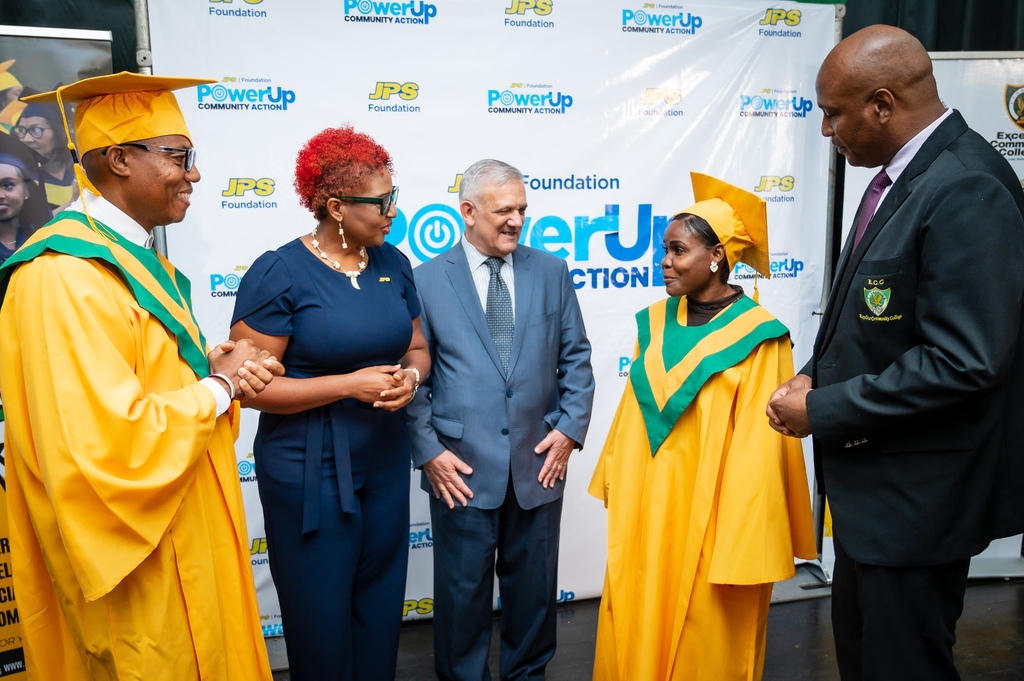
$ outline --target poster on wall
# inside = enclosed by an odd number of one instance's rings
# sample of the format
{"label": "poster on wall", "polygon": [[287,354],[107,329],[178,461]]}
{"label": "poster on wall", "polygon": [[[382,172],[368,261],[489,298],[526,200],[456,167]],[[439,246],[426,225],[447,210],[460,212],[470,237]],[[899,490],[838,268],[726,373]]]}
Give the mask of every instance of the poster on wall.
{"label": "poster on wall", "polygon": [[[109,32],[0,26],[0,192],[4,200],[0,208],[0,265],[53,215],[53,211],[71,200],[76,191],[59,110],[55,105],[27,105],[18,99],[21,95],[52,90],[58,85],[97,75],[110,74],[112,65]],[[0,442],[0,678],[20,679],[25,676],[25,661],[21,643],[21,621],[14,590],[6,500],[5,446]],[[0,402],[0,441],[4,434],[3,409]]]}
{"label": "poster on wall", "polygon": [[[460,173],[479,158],[500,158],[523,171],[529,204],[521,242],[566,259],[593,347],[597,394],[586,447],[571,458],[563,507],[558,592],[560,601],[599,596],[606,568],[604,507],[585,492],[627,378],[636,338],[634,313],[665,296],[661,267],[663,233],[670,217],[692,203],[689,171],[708,173],[758,193],[768,202],[772,279],[757,282],[761,303],[791,329],[797,366],[806,361],[814,338],[822,277],[828,183],[828,148],[813,112],[815,69],[834,44],[834,7],[745,0],[677,4],[634,2],[593,3],[582,0],[433,0],[400,5],[357,1],[208,0],[187,5],[155,2],[150,11],[155,74],[211,77],[220,81],[178,95],[200,155],[202,181],[196,186],[187,220],[166,231],[170,258],[193,281],[194,310],[208,338],[226,337],[238,285],[255,258],[311,230],[316,221],[300,207],[292,186],[296,154],[306,140],[326,127],[350,123],[390,150],[401,197],[388,239],[418,266],[456,244],[463,230],[457,198]],[[281,620],[266,558],[266,542],[251,450],[258,415],[248,411],[236,446],[265,635],[281,633]],[[412,471],[406,618],[430,617],[432,612],[432,527],[418,471]],[[740,264],[731,279],[753,294],[754,272]],[[191,36],[193,49],[180,50],[181,35]]]}
{"label": "poster on wall", "polygon": [[[931,53],[939,95],[946,107],[955,109],[961,113],[969,126],[981,135],[1005,157],[1024,185],[1024,53],[966,52]],[[1024,560],[1021,556],[1023,538],[1019,535],[994,541],[987,550],[971,560],[970,577],[1024,576]],[[854,167],[848,165],[846,169],[843,209],[843,239],[848,234],[861,199],[877,169]],[[823,544],[822,565],[828,574],[835,561],[830,532],[826,532]]]}

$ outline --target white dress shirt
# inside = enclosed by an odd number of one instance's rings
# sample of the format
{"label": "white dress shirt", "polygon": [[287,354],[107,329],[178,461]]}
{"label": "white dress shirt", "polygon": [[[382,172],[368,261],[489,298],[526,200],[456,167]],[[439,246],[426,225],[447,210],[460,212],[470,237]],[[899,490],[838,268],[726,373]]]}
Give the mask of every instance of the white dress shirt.
{"label": "white dress shirt", "polygon": [[[89,216],[106,226],[129,241],[144,248],[151,248],[153,240],[152,234],[144,228],[132,218],[102,197],[83,189],[82,195],[68,207],[68,210],[86,214],[83,198],[87,203]],[[226,412],[231,405],[231,396],[219,381],[212,377],[205,377],[199,382],[212,391],[216,401],[216,412],[218,416]]]}
{"label": "white dress shirt", "polygon": [[[466,254],[472,278],[483,308],[486,314],[487,299],[490,277],[490,268],[485,264],[489,256],[485,255],[463,237],[461,241]],[[507,265],[501,267],[499,273],[509,291],[514,320],[515,302],[515,292],[513,258],[511,253],[502,258]]]}

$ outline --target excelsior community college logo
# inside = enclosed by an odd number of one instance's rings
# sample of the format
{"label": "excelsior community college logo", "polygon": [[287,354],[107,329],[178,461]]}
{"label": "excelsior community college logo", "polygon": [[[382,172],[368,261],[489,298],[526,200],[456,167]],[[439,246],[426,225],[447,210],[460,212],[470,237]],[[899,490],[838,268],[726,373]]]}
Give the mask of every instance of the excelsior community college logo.
{"label": "excelsior community college logo", "polygon": [[1024,85],[1014,85],[1006,84],[1004,96],[1008,115],[1015,125],[1024,131]]}
{"label": "excelsior community college logo", "polygon": [[885,310],[889,302],[891,288],[881,290],[875,287],[870,289],[864,288],[865,301],[869,309],[876,317],[882,314]]}

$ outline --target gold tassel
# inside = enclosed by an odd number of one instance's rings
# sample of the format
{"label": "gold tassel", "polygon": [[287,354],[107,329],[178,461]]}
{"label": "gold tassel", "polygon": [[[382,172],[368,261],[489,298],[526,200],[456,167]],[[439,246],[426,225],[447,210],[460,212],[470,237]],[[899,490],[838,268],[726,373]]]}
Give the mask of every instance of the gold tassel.
{"label": "gold tassel", "polygon": [[114,242],[119,241],[115,234],[95,223],[89,213],[85,194],[86,190],[98,196],[103,196],[100,192],[87,177],[81,165],[77,150],[72,139],[59,87],[56,91],[57,104],[60,110],[67,140],[74,164],[74,173],[79,185],[80,195],[87,219],[92,229],[99,234]]}

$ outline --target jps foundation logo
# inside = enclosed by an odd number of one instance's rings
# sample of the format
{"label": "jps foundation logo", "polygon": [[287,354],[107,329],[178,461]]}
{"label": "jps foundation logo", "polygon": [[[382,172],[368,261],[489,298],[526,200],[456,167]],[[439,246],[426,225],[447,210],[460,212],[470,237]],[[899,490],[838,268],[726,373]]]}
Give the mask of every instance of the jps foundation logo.
{"label": "jps foundation logo", "polygon": [[1018,128],[1024,130],[1024,85],[1013,85],[1007,84],[1004,91],[1006,108],[1009,117]]}
{"label": "jps foundation logo", "polygon": [[777,9],[767,9],[765,16],[760,20],[759,24],[765,26],[776,26],[780,21],[789,26],[794,26],[799,24],[801,19],[801,10],[793,10]]}
{"label": "jps foundation logo", "polygon": [[647,88],[640,101],[639,114],[645,116],[663,116],[676,117],[683,116],[684,112],[677,106],[681,103],[682,93],[681,89]]}
{"label": "jps foundation logo", "polygon": [[514,14],[523,15],[530,11],[539,16],[545,16],[551,14],[553,7],[553,0],[512,0],[511,5],[505,9],[505,14],[516,15]]}
{"label": "jps foundation logo", "polygon": [[410,100],[418,98],[418,84],[413,82],[402,83],[394,82],[377,82],[374,91],[369,95],[369,99],[374,100],[388,100],[393,94],[404,100]]}
{"label": "jps foundation logo", "polygon": [[504,22],[505,27],[549,29],[555,27],[555,23],[549,20],[553,10],[554,0],[511,0],[511,4],[504,9]]}
{"label": "jps foundation logo", "polygon": [[268,12],[261,9],[255,9],[248,6],[259,5],[265,0],[238,0],[237,5],[233,6],[234,0],[209,0],[208,16],[225,17],[258,18],[268,18]]}
{"label": "jps foundation logo", "polygon": [[786,176],[761,176],[759,184],[754,190],[756,192],[769,192],[776,188],[784,192],[790,191],[794,188],[795,180],[793,176],[788,175]]}
{"label": "jps foundation logo", "polygon": [[377,82],[369,96],[368,112],[377,112],[417,113],[421,111],[421,107],[415,104],[391,103],[393,96],[405,102],[419,98],[419,85],[414,82]]}

